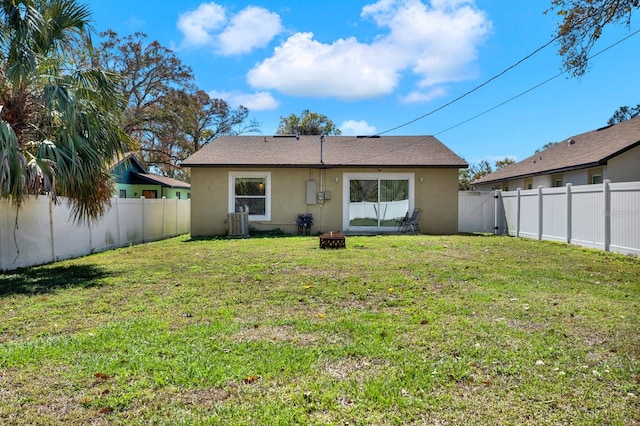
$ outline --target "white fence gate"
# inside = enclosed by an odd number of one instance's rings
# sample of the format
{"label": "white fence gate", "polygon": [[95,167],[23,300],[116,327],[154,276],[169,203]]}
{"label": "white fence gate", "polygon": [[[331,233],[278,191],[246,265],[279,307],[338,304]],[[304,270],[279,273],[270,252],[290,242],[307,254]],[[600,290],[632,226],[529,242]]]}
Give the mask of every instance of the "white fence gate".
{"label": "white fence gate", "polygon": [[499,200],[494,191],[483,192],[469,191],[459,191],[458,224],[458,231],[463,233],[476,232],[492,233],[496,232],[496,211],[499,211]]}
{"label": "white fence gate", "polygon": [[[555,240],[592,248],[640,256],[640,182],[611,183],[605,180],[604,184],[576,186],[568,184],[564,187],[554,188],[542,188],[490,193],[460,193],[459,214],[459,232],[487,232],[491,228],[497,233],[506,233],[513,236],[543,240]],[[490,205],[489,196],[496,200],[493,220],[487,212]],[[480,217],[487,222],[481,222]]]}
{"label": "white fence gate", "polygon": [[15,206],[5,201],[0,201],[0,271],[42,264],[115,248],[181,235],[190,232],[190,200],[168,199],[128,199],[112,198],[111,207],[99,221],[87,224],[74,222],[68,204],[64,198],[56,206],[45,195],[37,198],[33,197],[23,204],[18,213]]}

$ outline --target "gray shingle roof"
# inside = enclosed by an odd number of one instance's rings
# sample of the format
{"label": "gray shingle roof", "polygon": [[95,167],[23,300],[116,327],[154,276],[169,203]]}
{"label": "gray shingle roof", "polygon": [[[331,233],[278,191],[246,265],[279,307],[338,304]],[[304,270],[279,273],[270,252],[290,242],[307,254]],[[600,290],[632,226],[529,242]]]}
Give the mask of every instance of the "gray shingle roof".
{"label": "gray shingle roof", "polygon": [[558,143],[519,162],[511,164],[500,169],[473,182],[475,184],[491,183],[543,174],[559,173],[566,171],[597,166],[606,164],[608,160],[640,144],[640,116],[627,121],[570,137]]}
{"label": "gray shingle roof", "polygon": [[209,144],[182,162],[181,166],[192,167],[255,166],[305,167],[369,166],[436,167],[448,167],[463,168],[469,165],[433,136],[393,136],[369,137],[326,136],[322,145],[322,163],[320,136],[302,135],[298,138],[294,136],[279,136],[230,136],[222,137]]}

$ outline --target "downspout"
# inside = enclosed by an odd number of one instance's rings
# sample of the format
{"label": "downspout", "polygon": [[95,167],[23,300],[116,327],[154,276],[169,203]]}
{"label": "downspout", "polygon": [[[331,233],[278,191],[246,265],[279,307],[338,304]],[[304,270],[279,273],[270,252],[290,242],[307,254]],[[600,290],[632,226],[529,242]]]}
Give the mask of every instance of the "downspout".
{"label": "downspout", "polygon": [[323,133],[320,138],[320,163],[321,163],[319,180],[320,180],[319,186],[319,190],[322,195],[321,202],[319,203],[320,211],[320,229],[323,230],[323,208],[325,203],[324,196],[324,178],[325,174],[324,172],[323,149],[323,145],[325,140],[325,136]]}

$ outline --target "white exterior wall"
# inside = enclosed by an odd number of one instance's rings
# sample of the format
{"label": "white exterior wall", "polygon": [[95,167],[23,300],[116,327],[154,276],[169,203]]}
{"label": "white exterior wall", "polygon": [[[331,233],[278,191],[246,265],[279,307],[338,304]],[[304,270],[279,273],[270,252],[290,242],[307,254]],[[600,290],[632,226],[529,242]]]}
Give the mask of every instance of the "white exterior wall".
{"label": "white exterior wall", "polygon": [[578,185],[588,185],[588,173],[586,169],[581,170],[576,170],[562,173],[563,182],[563,186],[567,184]]}
{"label": "white exterior wall", "polygon": [[640,181],[640,146],[635,148],[613,158],[608,161],[608,170],[604,178],[609,179],[613,182],[623,182]]}

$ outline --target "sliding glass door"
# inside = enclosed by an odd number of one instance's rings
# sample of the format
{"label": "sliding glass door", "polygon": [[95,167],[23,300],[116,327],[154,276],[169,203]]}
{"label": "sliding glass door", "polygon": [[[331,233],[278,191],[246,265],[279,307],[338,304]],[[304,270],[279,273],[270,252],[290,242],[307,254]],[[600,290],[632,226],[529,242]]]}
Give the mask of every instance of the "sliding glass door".
{"label": "sliding glass door", "polygon": [[397,229],[399,219],[405,215],[413,203],[413,174],[402,174],[384,173],[382,174],[345,174],[345,208],[344,221],[345,228],[350,230],[377,231],[393,230]]}

